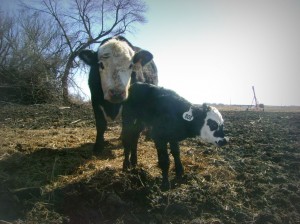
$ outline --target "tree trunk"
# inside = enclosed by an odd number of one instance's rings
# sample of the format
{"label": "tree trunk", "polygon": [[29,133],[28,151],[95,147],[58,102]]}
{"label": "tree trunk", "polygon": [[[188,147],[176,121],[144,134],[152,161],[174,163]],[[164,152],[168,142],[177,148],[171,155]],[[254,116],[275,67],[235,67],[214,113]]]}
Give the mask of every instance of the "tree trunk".
{"label": "tree trunk", "polygon": [[70,103],[68,87],[68,82],[70,71],[72,67],[74,58],[75,58],[72,54],[68,59],[63,75],[61,79],[62,86],[62,90],[63,102],[68,104]]}

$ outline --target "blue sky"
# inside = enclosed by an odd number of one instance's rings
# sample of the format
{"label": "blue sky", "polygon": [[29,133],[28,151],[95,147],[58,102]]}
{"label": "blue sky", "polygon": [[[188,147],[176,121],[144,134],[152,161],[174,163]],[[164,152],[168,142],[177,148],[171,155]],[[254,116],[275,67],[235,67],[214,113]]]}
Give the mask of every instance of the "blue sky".
{"label": "blue sky", "polygon": [[[162,0],[147,0],[148,10],[146,16],[148,20],[147,24],[137,25],[135,31],[125,35],[133,44],[148,50],[153,54],[158,68],[159,80],[159,85],[174,90],[193,103],[251,104],[253,97],[251,86],[254,85],[259,102],[268,105],[300,105],[300,90],[298,86],[300,82],[300,0],[174,0],[170,1]],[[82,84],[85,93],[89,94],[87,84],[87,74],[82,74],[77,81]],[[1,0],[7,3],[16,4],[17,0]]]}
{"label": "blue sky", "polygon": [[148,23],[138,26],[136,32],[127,36],[132,43],[152,52],[159,71],[159,85],[173,89],[193,103],[200,103],[251,104],[253,97],[251,86],[255,86],[257,97],[260,102],[269,105],[300,105],[300,91],[298,86],[300,82],[300,1],[293,0],[186,0],[160,1],[147,1],[149,8],[147,13]]}

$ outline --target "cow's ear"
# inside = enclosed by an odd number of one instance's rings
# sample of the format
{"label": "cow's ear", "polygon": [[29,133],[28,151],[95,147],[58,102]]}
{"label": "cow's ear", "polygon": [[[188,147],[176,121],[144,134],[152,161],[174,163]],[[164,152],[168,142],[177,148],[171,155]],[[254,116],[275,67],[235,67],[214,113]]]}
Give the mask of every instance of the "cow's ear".
{"label": "cow's ear", "polygon": [[137,52],[134,56],[132,60],[133,64],[135,64],[139,63],[143,66],[150,62],[153,58],[153,55],[149,52],[145,50],[140,50],[142,51]]}
{"label": "cow's ear", "polygon": [[92,65],[96,65],[98,63],[97,52],[90,50],[82,50],[79,54],[79,58],[85,62],[86,64],[91,66]]}
{"label": "cow's ear", "polygon": [[134,47],[125,37],[121,36],[116,36],[118,37],[114,37],[118,40],[123,41],[127,43],[133,50],[134,48]]}
{"label": "cow's ear", "polygon": [[103,39],[100,44],[100,46],[104,45],[105,43],[112,39],[112,37],[108,37],[110,38]]}

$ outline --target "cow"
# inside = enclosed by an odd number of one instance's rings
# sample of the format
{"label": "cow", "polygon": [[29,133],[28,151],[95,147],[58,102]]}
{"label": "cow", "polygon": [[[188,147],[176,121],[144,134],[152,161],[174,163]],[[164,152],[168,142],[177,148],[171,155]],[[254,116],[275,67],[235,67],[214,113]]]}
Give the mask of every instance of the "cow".
{"label": "cow", "polygon": [[91,95],[91,100],[95,118],[97,134],[95,143],[93,149],[94,153],[100,153],[103,151],[105,143],[104,138],[104,133],[106,130],[108,121],[117,119],[120,115],[122,110],[122,104],[128,97],[128,90],[130,85],[138,81],[141,82],[145,82],[156,85],[158,84],[157,69],[153,60],[153,56],[150,52],[134,46],[125,38],[121,36],[117,36],[103,40],[100,45],[97,52],[90,50],[82,50],[79,54],[79,58],[85,62],[90,68],[88,83]]}
{"label": "cow", "polygon": [[138,82],[130,86],[129,92],[129,96],[123,106],[122,119],[122,125],[123,127],[121,135],[122,142],[124,149],[124,155],[123,170],[127,170],[133,168],[137,165],[137,146],[140,133],[146,126],[151,129],[151,137],[154,141],[157,150],[158,158],[158,164],[162,171],[162,183],[161,188],[166,191],[170,186],[168,177],[169,163],[167,144],[169,144],[175,163],[175,171],[178,178],[182,176],[184,170],[180,158],[179,141],[189,138],[197,137],[209,143],[219,146],[224,146],[229,140],[224,136],[223,125],[224,121],[219,111],[214,107],[204,104],[201,106],[192,104],[180,96],[174,91],[153,85]]}

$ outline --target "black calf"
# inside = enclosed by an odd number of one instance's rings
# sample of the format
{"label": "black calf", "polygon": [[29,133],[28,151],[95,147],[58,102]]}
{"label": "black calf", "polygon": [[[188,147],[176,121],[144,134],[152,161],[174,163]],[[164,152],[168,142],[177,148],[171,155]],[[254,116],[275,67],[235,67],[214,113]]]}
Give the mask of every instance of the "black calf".
{"label": "black calf", "polygon": [[[137,146],[140,133],[146,125],[151,131],[151,136],[155,143],[158,156],[158,164],[162,171],[162,188],[167,190],[170,186],[168,177],[169,165],[170,165],[167,145],[170,144],[171,153],[174,158],[176,176],[181,177],[184,171],[180,157],[179,141],[189,137],[200,137],[207,141],[217,145],[220,142],[224,143],[226,140],[223,134],[223,138],[214,136],[215,132],[223,131],[223,120],[219,112],[214,107],[208,107],[204,104],[203,106],[197,106],[193,105],[172,91],[156,86],[143,83],[136,83],[131,86],[129,90],[129,96],[123,107],[122,119],[123,123],[122,135],[122,141],[124,148],[124,157],[123,170],[137,166]],[[212,131],[207,122],[207,120],[214,120],[217,125]]]}

